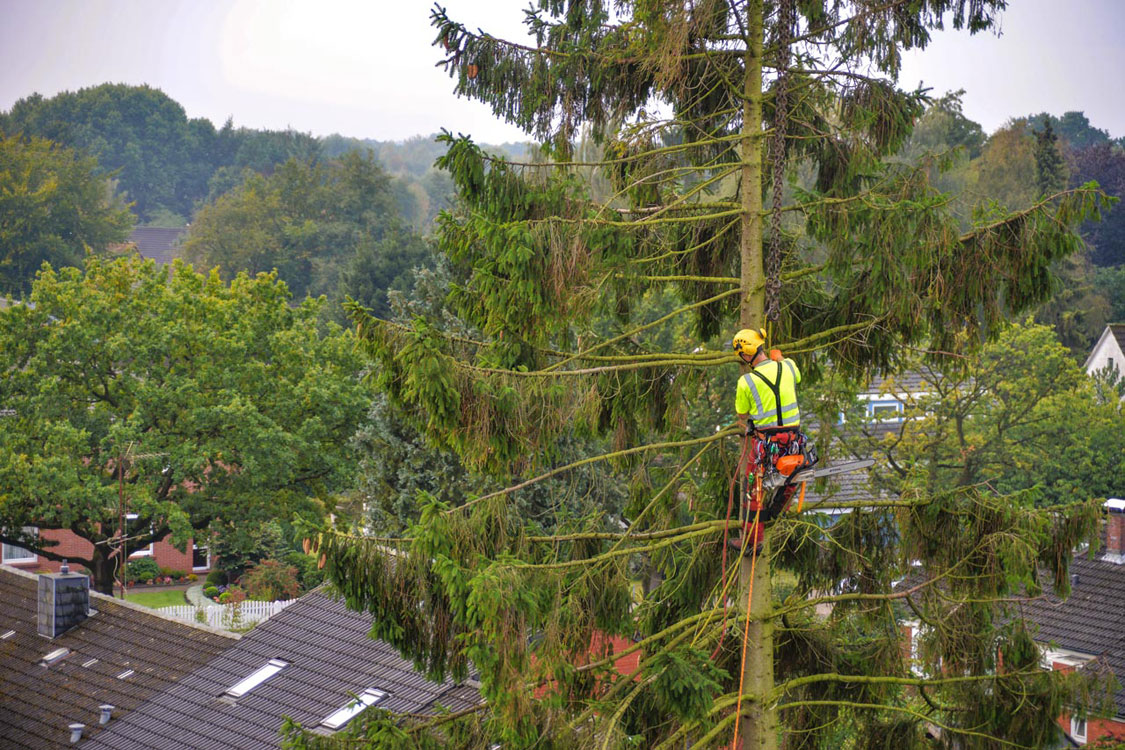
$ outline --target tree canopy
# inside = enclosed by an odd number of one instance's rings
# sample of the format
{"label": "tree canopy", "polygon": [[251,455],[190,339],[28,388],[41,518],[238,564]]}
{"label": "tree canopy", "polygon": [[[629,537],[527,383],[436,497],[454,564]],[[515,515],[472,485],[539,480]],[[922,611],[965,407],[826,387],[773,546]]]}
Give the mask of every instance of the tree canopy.
{"label": "tree canopy", "polygon": [[5,137],[0,133],[0,296],[22,294],[29,290],[34,274],[44,262],[60,265],[81,263],[86,250],[101,252],[110,244],[124,240],[132,225],[132,215],[114,192],[112,183],[98,174],[96,161],[40,138]]}
{"label": "tree canopy", "polygon": [[387,315],[386,290],[399,283],[406,272],[428,260],[430,248],[402,222],[392,180],[367,153],[347,152],[338,160],[314,165],[291,159],[268,176],[251,174],[246,181],[200,211],[184,244],[184,254],[195,263],[220,267],[227,278],[241,271],[256,273],[276,269],[296,296],[349,294],[360,303]]}
{"label": "tree canopy", "polygon": [[[113,545],[117,544],[120,489],[134,518],[125,530],[129,546],[134,549],[169,535],[177,545],[205,533],[212,521],[247,524],[304,511],[319,518],[325,501],[350,478],[350,439],[368,402],[351,336],[330,325],[326,335],[318,334],[318,303],[310,300],[292,308],[287,287],[272,275],[237,276],[227,285],[216,272],[201,275],[182,263],[163,269],[132,256],[110,260],[88,258],[84,268],[43,269],[26,302],[0,311],[0,403],[15,412],[0,429],[0,520],[4,541],[14,541],[20,528],[67,529],[94,544],[90,558],[77,560],[92,570],[99,590],[109,591],[114,577]],[[57,560],[50,546],[39,545],[38,554]]]}
{"label": "tree canopy", "polygon": [[311,136],[290,131],[260,131],[234,127],[230,120],[218,129],[206,118],[188,118],[182,106],[159,90],[146,85],[104,84],[47,98],[35,93],[16,102],[10,111],[0,114],[0,132],[40,136],[94,156],[104,171],[117,173],[121,186],[142,220],[147,220],[163,209],[186,219],[191,217],[196,203],[208,196],[209,182],[217,170],[225,166],[267,171],[290,158],[315,159],[319,153],[319,142]]}
{"label": "tree canopy", "polygon": [[[543,159],[510,164],[449,133],[442,161],[460,191],[461,205],[440,217],[439,243],[455,274],[447,301],[469,336],[424,315],[404,325],[351,309],[380,387],[433,445],[455,452],[472,469],[528,477],[511,491],[601,460],[629,481],[629,501],[621,515],[560,516],[550,536],[525,522],[502,490],[453,505],[423,498],[420,518],[404,539],[366,539],[323,528],[314,536],[331,577],[352,606],[372,612],[374,631],[434,677],[478,670],[485,703],[479,710],[426,722],[370,716],[351,730],[381,747],[489,747],[719,747],[736,738],[743,748],[806,747],[923,747],[927,725],[962,747],[1047,743],[1062,705],[1089,702],[1082,678],[1042,673],[1030,632],[1002,616],[1003,601],[1038,590],[1041,563],[1064,594],[1069,550],[1096,533],[1099,508],[1093,500],[1042,511],[1028,497],[951,484],[897,498],[821,505],[855,510],[833,526],[790,515],[772,526],[761,555],[725,553],[739,454],[730,429],[705,416],[730,407],[710,400],[712,378],[736,379],[725,337],[736,328],[767,326],[771,340],[800,359],[810,386],[826,372],[861,375],[900,367],[916,349],[931,359],[972,352],[1016,315],[1050,296],[1051,263],[1082,248],[1073,228],[1109,204],[1094,184],[1037,198],[1014,214],[984,201],[968,218],[954,214],[924,168],[894,158],[927,103],[923,92],[901,92],[894,83],[902,50],[925,45],[942,24],[975,32],[991,27],[1002,2],[625,2],[544,1],[526,14],[534,44],[509,43],[433,10],[433,24],[454,87],[545,143]],[[934,626],[918,665],[904,660],[896,608],[908,604]],[[572,438],[610,438],[608,453],[567,464],[559,447]],[[640,666],[618,675],[606,636],[632,637]],[[695,342],[639,335],[685,319],[693,324]],[[654,320],[641,302],[665,292],[677,300],[674,309]],[[601,169],[612,191],[596,201],[580,174]],[[602,157],[578,162],[576,143],[585,132]],[[296,747],[334,744],[292,729]],[[791,577],[783,599],[774,595],[774,570]],[[650,584],[638,595],[637,569],[651,571]],[[908,573],[921,577],[903,592],[894,583]]]}

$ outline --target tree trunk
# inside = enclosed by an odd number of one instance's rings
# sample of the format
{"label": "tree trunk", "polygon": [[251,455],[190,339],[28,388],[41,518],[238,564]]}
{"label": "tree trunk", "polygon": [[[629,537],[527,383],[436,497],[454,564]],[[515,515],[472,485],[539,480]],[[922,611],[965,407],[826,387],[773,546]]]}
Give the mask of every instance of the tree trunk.
{"label": "tree trunk", "polygon": [[95,545],[90,562],[90,569],[93,575],[93,585],[96,591],[108,595],[113,595],[114,578],[116,559],[107,559],[104,549],[104,545]]}
{"label": "tree trunk", "polygon": [[[765,324],[765,274],[762,237],[762,66],[764,13],[762,0],[750,0],[747,7],[748,46],[745,61],[741,150],[742,164],[740,189],[742,209],[741,222],[741,287],[740,326],[756,329]],[[749,624],[741,677],[744,697],[742,707],[745,720],[741,724],[742,750],[777,750],[776,714],[766,704],[774,685],[773,644],[773,619],[766,619],[772,606],[768,535],[761,552],[754,564],[748,555],[743,559],[740,569],[740,601],[745,607],[749,597],[750,614],[756,619]]]}

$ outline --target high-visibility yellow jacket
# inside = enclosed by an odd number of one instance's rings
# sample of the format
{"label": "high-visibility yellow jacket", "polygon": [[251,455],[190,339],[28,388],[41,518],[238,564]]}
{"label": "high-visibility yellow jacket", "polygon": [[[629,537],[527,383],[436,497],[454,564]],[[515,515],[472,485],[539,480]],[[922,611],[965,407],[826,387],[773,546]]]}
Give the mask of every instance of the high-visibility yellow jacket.
{"label": "high-visibility yellow jacket", "polygon": [[800,416],[795,385],[801,381],[801,372],[791,359],[785,358],[780,362],[769,360],[763,362],[739,378],[736,391],[736,414],[747,416],[757,428],[762,429],[781,426],[795,427],[800,425]]}

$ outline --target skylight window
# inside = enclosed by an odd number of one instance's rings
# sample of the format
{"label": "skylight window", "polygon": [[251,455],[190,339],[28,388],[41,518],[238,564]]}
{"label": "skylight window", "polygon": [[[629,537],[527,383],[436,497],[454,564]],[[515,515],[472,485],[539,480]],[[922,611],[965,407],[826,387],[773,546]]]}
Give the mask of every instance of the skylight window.
{"label": "skylight window", "polygon": [[91,658],[82,664],[83,668],[88,668],[98,662],[98,658]]}
{"label": "skylight window", "polygon": [[126,679],[132,676],[136,672],[132,669],[128,669],[117,675],[117,679]]}
{"label": "skylight window", "polygon": [[271,659],[268,663],[225,691],[225,695],[235,698],[239,698],[288,666],[290,662],[280,659]]}
{"label": "skylight window", "polygon": [[48,653],[42,658],[40,663],[48,666],[66,657],[71,651],[67,648],[63,647],[54,650]]}
{"label": "skylight window", "polygon": [[0,639],[7,639],[16,634],[14,630],[9,630],[1,635],[0,634]]}
{"label": "skylight window", "polygon": [[337,730],[343,727],[353,718],[368,707],[374,705],[387,697],[388,693],[375,689],[368,689],[359,694],[356,698],[323,720],[320,725],[332,730]]}

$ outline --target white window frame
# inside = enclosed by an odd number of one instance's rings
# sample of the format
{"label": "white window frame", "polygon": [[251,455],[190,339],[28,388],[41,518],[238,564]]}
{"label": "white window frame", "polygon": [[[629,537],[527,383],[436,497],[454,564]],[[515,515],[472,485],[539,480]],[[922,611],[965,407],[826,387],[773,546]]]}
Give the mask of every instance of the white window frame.
{"label": "white window frame", "polygon": [[[33,564],[38,562],[39,558],[38,554],[18,545],[3,543],[0,547],[0,564],[17,565]],[[38,535],[38,527],[23,527],[22,531],[27,534],[33,534]],[[16,550],[25,554],[13,557],[9,555],[11,550]]]}
{"label": "white window frame", "polygon": [[[129,553],[129,559],[154,556],[154,540],[144,549],[131,550]],[[134,513],[127,513],[125,517],[126,522],[138,519],[138,514]],[[150,526],[150,531],[152,530]]]}
{"label": "white window frame", "polygon": [[[211,551],[209,546],[201,547],[193,542],[193,562],[192,571],[203,571],[211,569]],[[200,550],[206,550],[207,554],[205,566],[200,567],[194,565],[194,553]]]}
{"label": "white window frame", "polygon": [[[873,421],[881,423],[902,423],[905,407],[903,402],[894,398],[883,398],[881,399],[871,399],[866,401],[865,408],[866,416]],[[875,410],[892,406],[894,410],[895,416],[878,416]]]}
{"label": "white window frame", "polygon": [[371,688],[363,690],[342,707],[321,721],[320,725],[330,730],[335,731],[344,727],[356,716],[367,708],[376,704],[388,697],[388,693],[378,689]]}
{"label": "white window frame", "polygon": [[291,662],[276,658],[270,660],[264,665],[223,692],[224,695],[233,698],[240,698],[289,666]]}
{"label": "white window frame", "polygon": [[1070,732],[1071,738],[1080,744],[1086,744],[1088,733],[1088,724],[1087,719],[1072,715],[1070,721]]}

